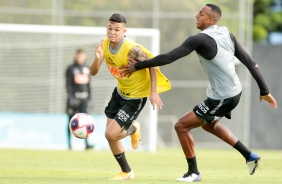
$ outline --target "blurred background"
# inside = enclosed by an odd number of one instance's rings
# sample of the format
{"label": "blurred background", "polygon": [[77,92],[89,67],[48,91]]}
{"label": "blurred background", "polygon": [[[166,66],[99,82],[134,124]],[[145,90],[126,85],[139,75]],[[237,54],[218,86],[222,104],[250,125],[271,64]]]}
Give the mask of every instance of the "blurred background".
{"label": "blurred background", "polygon": [[[199,0],[195,1],[181,0],[155,0],[141,1],[125,0],[121,1],[111,0],[16,0],[10,1],[0,0],[0,113],[0,147],[8,147],[62,149],[67,149],[66,137],[67,115],[65,114],[67,97],[65,79],[65,71],[68,66],[73,63],[75,53],[78,48],[85,49],[88,59],[86,64],[91,65],[93,60],[95,47],[105,35],[106,29],[104,29],[109,18],[114,13],[120,13],[128,19],[127,28],[146,28],[146,30],[138,29],[132,29],[128,36],[152,50],[159,48],[157,52],[162,53],[169,51],[180,44],[189,36],[200,32],[195,27],[195,14],[207,3],[214,3],[221,7],[223,14],[219,25],[226,25],[260,66],[271,93],[276,99],[278,103],[278,109],[273,109],[265,102],[259,103],[259,89],[247,69],[238,61],[236,69],[243,85],[243,95],[241,101],[232,114],[232,120],[222,119],[222,123],[226,124],[241,141],[253,148],[274,149],[282,149],[281,134],[282,127],[280,106],[282,90],[281,83],[282,53],[282,0],[228,0],[214,1]],[[174,130],[174,123],[184,114],[202,101],[206,96],[207,78],[200,65],[196,53],[192,54],[170,65],[161,67],[162,72],[169,78],[172,84],[172,89],[161,95],[164,105],[164,109],[158,112],[157,141],[157,147],[179,147],[178,139]],[[92,141],[96,148],[106,146],[102,128],[105,123],[104,109],[116,84],[104,65],[97,76],[91,78],[91,85],[92,97],[89,103],[88,113],[93,115],[100,130],[95,130],[96,137]],[[224,143],[200,129],[193,130],[198,147],[228,147]],[[159,30],[160,37],[159,44],[152,44],[155,34],[148,36],[143,33],[148,29]],[[146,118],[150,110],[144,110],[140,118],[147,126],[151,125]],[[144,130],[145,144],[151,141]],[[40,27],[32,27],[36,25],[45,25]]]}

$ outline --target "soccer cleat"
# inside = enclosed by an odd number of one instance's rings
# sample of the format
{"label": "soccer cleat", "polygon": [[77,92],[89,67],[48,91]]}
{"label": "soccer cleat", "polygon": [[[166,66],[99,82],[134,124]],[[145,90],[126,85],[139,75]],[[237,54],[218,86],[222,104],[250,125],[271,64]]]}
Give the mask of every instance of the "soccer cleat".
{"label": "soccer cleat", "polygon": [[134,179],[134,173],[135,172],[131,171],[128,173],[124,172],[120,172],[118,175],[113,178],[109,179],[110,180],[130,180]]}
{"label": "soccer cleat", "polygon": [[246,161],[247,167],[248,165],[250,175],[253,175],[255,172],[259,164],[259,160],[261,159],[259,155],[252,152],[250,154],[250,159]]}
{"label": "soccer cleat", "polygon": [[188,172],[184,174],[183,177],[176,179],[176,181],[181,182],[197,182],[201,181],[201,177],[200,173],[198,174]]}
{"label": "soccer cleat", "polygon": [[136,122],[133,122],[132,126],[136,127],[136,132],[130,135],[131,137],[131,145],[134,150],[136,150],[141,143],[141,138],[140,125],[139,123],[135,121]]}

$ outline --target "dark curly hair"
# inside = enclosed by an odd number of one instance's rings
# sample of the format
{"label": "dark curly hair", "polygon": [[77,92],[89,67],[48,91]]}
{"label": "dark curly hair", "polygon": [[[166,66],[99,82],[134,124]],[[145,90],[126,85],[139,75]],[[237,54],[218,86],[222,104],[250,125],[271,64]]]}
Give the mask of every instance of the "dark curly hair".
{"label": "dark curly hair", "polygon": [[126,24],[127,21],[125,17],[120,14],[116,13],[112,15],[109,19],[109,21],[120,23],[122,23]]}

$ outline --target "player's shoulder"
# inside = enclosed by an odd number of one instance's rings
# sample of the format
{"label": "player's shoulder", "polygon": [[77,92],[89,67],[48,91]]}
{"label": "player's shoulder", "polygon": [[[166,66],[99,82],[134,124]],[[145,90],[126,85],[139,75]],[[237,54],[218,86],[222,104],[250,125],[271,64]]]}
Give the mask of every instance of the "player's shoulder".
{"label": "player's shoulder", "polygon": [[203,39],[207,37],[208,37],[208,35],[201,32],[196,34],[191,36],[193,39]]}
{"label": "player's shoulder", "polygon": [[236,38],[234,34],[230,32],[229,32],[231,40],[235,43],[237,39]]}
{"label": "player's shoulder", "polygon": [[67,74],[71,74],[74,69],[75,65],[76,64],[71,64],[67,66],[66,71]]}
{"label": "player's shoulder", "polygon": [[71,70],[75,65],[74,62],[73,64],[69,64],[67,67],[67,70]]}
{"label": "player's shoulder", "polygon": [[206,40],[209,36],[205,34],[201,33],[197,33],[197,34],[189,36],[187,39],[187,41],[192,42],[196,42],[200,43],[205,41],[205,38]]}
{"label": "player's shoulder", "polygon": [[133,50],[142,50],[143,46],[140,44],[131,39],[126,37],[125,40],[127,46],[130,51]]}

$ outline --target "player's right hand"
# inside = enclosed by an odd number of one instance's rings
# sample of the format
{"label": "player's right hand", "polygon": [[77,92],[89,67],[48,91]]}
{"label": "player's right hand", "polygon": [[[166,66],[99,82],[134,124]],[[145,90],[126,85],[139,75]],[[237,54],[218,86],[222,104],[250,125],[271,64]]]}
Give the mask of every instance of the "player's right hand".
{"label": "player's right hand", "polygon": [[102,47],[102,43],[101,41],[97,47],[96,46],[95,53],[95,58],[99,60],[99,61],[103,60],[103,52]]}
{"label": "player's right hand", "polygon": [[270,105],[271,106],[275,108],[277,108],[277,103],[273,96],[269,93],[268,95],[260,96],[259,100],[260,98],[260,102],[263,100],[267,101]]}
{"label": "player's right hand", "polygon": [[150,97],[149,99],[153,107],[153,110],[161,110],[163,106],[163,103],[157,92],[151,92]]}

